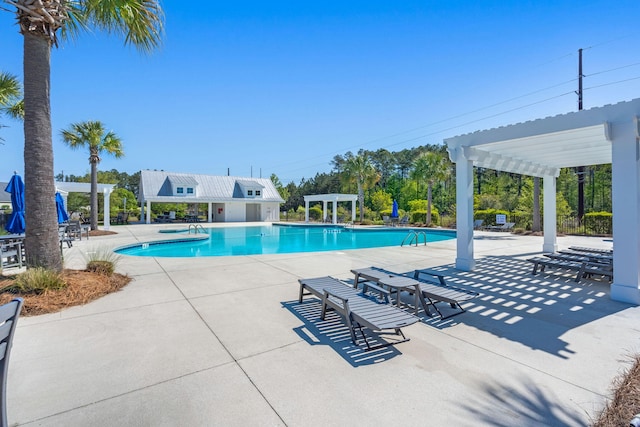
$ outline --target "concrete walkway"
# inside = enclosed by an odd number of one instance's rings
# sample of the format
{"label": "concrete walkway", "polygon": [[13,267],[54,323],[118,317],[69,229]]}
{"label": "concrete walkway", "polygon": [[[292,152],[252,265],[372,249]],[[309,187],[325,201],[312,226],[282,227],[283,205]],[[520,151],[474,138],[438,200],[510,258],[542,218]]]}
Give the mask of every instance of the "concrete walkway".
{"label": "concrete walkway", "polygon": [[[478,267],[473,273],[454,270],[455,240],[414,247],[400,247],[319,253],[201,258],[158,258],[124,257],[117,269],[134,279],[125,289],[83,306],[70,308],[60,313],[19,319],[11,360],[8,387],[8,413],[10,425],[67,426],[280,426],[371,425],[580,426],[587,424],[605,402],[612,379],[628,365],[629,355],[639,351],[640,308],[610,301],[608,282],[586,281],[576,284],[571,273],[531,275],[531,264],[521,260],[541,252],[543,238],[502,233],[477,232],[475,244]],[[423,321],[403,330],[412,341],[369,353],[353,345],[342,320],[334,314],[320,322],[317,299],[298,304],[298,278],[328,275],[352,280],[350,269],[373,265],[404,273],[417,268],[442,267],[451,283],[479,291],[482,295],[466,305],[468,312],[443,321],[423,316]],[[111,228],[119,234],[80,241],[64,253],[67,268],[85,268],[83,253],[135,243],[172,237],[157,231],[177,225],[121,225]],[[561,249],[573,245],[612,247],[601,238],[559,237]]]}

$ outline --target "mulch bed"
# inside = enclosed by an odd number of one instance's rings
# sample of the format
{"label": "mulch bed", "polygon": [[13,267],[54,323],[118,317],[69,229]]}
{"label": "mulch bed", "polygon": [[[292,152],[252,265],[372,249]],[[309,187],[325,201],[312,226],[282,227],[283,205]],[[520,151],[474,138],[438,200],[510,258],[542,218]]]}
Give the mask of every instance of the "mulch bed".
{"label": "mulch bed", "polygon": [[[82,270],[73,270],[65,269],[62,274],[63,279],[67,286],[61,290],[48,290],[38,294],[34,293],[15,293],[6,291],[0,292],[0,304],[4,304],[17,297],[22,297],[24,301],[21,316],[31,316],[56,312],[69,307],[86,304],[101,297],[121,289],[131,281],[130,277],[116,273],[110,276]],[[0,289],[5,289],[12,285],[14,277],[10,276],[0,276]]]}

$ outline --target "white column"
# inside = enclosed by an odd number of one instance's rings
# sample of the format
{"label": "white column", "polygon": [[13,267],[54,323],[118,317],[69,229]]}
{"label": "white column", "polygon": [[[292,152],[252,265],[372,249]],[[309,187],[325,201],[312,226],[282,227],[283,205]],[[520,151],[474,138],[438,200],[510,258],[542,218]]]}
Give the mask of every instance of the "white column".
{"label": "white column", "polygon": [[149,224],[151,223],[151,203],[152,202],[148,201],[146,203],[146,223]]}
{"label": "white column", "polygon": [[103,216],[103,228],[108,231],[110,228],[110,198],[111,190],[105,188],[104,190],[103,188],[103,201],[104,201],[103,205],[104,209]]}
{"label": "white column", "polygon": [[640,129],[637,118],[627,123],[618,123],[612,126],[612,199],[613,205],[614,275],[610,293],[612,300],[636,304],[640,304],[639,284],[640,280],[640,170],[639,163],[640,149],[639,145]]}
{"label": "white column", "polygon": [[556,178],[553,176],[543,176],[543,216],[544,220],[543,227],[544,238],[542,252],[552,253],[558,251],[557,240],[557,228],[556,219],[557,215],[556,204]]}
{"label": "white column", "polygon": [[208,204],[208,209],[207,222],[210,223],[212,222],[212,210],[213,204],[214,203],[210,202]]}
{"label": "white column", "polygon": [[355,221],[356,215],[356,201],[354,200],[353,199],[351,205],[352,203],[351,209],[352,215],[351,219],[352,225]]}
{"label": "white column", "polygon": [[334,225],[337,224],[337,200],[334,200],[333,203],[333,209],[332,222]]}
{"label": "white column", "polygon": [[465,271],[472,271],[475,267],[473,240],[473,162],[465,156],[461,148],[457,148],[454,153],[450,152],[450,156],[456,164],[456,215],[457,241],[457,247],[456,268]]}
{"label": "white column", "polygon": [[327,216],[327,201],[325,200],[323,200],[323,209],[322,222],[324,222]]}
{"label": "white column", "polygon": [[305,201],[305,222],[308,223],[309,221],[309,203],[306,199]]}

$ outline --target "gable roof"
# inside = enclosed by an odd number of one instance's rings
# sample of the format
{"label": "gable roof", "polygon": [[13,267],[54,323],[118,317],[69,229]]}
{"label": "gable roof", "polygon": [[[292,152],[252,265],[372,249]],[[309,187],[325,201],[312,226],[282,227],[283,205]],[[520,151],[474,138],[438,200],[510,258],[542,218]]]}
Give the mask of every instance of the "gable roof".
{"label": "gable roof", "polygon": [[[264,202],[273,202],[284,203],[272,181],[267,178],[255,178],[179,173],[160,171],[142,170],[140,176],[139,202],[165,202],[174,203],[178,202],[189,203],[221,202],[247,200],[257,203]],[[194,195],[180,196],[174,196],[171,187],[178,184],[184,186],[198,187]],[[262,190],[261,198],[245,198],[242,190],[238,191],[239,186],[246,188],[258,188]]]}

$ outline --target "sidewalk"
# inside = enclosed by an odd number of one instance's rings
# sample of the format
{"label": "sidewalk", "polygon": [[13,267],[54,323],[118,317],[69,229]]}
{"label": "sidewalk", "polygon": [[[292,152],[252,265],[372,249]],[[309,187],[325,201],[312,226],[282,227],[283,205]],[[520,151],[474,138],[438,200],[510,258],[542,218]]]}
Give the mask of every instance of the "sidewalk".
{"label": "sidewalk", "polygon": [[[574,274],[531,274],[531,264],[521,260],[540,253],[543,238],[478,231],[475,242],[477,269],[471,273],[454,270],[455,239],[417,247],[397,247],[336,252],[204,258],[158,258],[124,257],[117,270],[135,279],[122,291],[60,313],[20,319],[11,356],[8,384],[8,416],[10,424],[48,426],[243,426],[398,425],[575,426],[588,424],[608,395],[612,379],[628,365],[620,362],[639,350],[636,327],[640,322],[640,308],[610,300],[607,282],[573,282]],[[333,313],[325,322],[319,321],[319,303],[311,299],[299,305],[297,278],[329,275],[352,280],[351,269],[373,265],[400,272],[429,267],[445,267],[449,282],[474,289],[483,295],[465,305],[468,312],[442,321],[423,316],[423,321],[403,329],[411,341],[369,353],[353,345],[342,320]],[[82,252],[171,237],[157,232],[171,225],[131,225],[112,227],[119,234],[82,240],[64,253],[67,268],[85,268]],[[561,249],[573,245],[611,247],[600,238],[558,237]]]}

